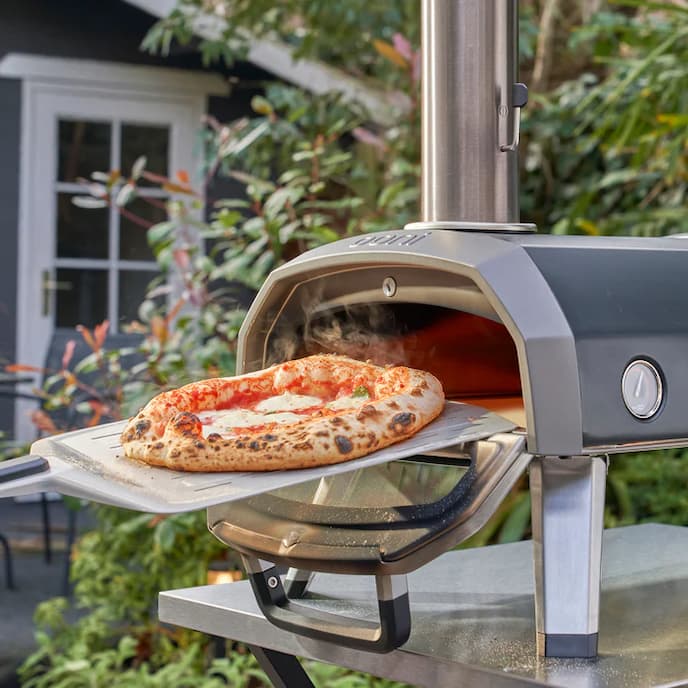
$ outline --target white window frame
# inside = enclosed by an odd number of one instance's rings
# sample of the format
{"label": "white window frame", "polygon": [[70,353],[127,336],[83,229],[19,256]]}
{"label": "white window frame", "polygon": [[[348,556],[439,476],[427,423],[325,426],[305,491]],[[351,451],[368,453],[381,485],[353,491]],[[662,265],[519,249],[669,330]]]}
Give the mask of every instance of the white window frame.
{"label": "white window frame", "polygon": [[[185,151],[181,154],[171,146],[169,165],[171,170],[180,169],[180,157],[186,162],[198,157],[198,151],[194,151],[194,136],[207,109],[207,96],[212,95],[228,96],[228,83],[221,77],[213,74],[160,67],[153,67],[66,58],[57,58],[11,53],[0,60],[0,77],[22,79],[21,103],[20,186],[18,240],[17,324],[16,357],[19,362],[39,367],[43,365],[49,341],[37,342],[32,318],[21,317],[25,313],[35,312],[40,298],[36,265],[47,260],[60,267],[68,267],[69,259],[57,259],[52,255],[53,247],[31,245],[31,229],[34,215],[32,186],[40,171],[42,160],[33,136],[41,116],[36,104],[39,97],[67,95],[114,100],[127,98],[157,103],[162,106],[187,108],[188,132],[170,132],[171,139],[180,140]],[[22,442],[32,439],[35,433],[29,419],[32,403],[19,400],[15,408],[15,437]],[[78,185],[56,183],[52,178],[53,206],[57,191],[78,190]],[[18,391],[27,392],[40,381],[38,374],[34,383],[21,386]],[[125,261],[117,260],[118,268],[127,268]],[[94,266],[102,267],[107,261],[94,261]],[[86,261],[79,260],[79,267],[88,267]],[[110,241],[118,239],[111,232]],[[110,299],[116,298],[110,289]],[[145,265],[137,262],[135,268]]]}

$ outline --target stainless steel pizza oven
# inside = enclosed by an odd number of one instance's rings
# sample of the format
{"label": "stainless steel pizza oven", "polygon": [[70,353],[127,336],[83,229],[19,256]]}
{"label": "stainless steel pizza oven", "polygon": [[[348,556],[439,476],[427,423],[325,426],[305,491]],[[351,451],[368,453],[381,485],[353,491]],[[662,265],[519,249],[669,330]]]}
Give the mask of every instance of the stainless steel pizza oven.
{"label": "stainless steel pizza oven", "polygon": [[[686,365],[688,311],[685,307],[687,244],[679,240],[540,236],[519,221],[517,163],[520,111],[527,101],[527,87],[517,82],[517,2],[510,0],[423,0],[423,220],[396,231],[348,238],[309,252],[272,273],[256,298],[239,337],[239,373],[315,352],[343,353],[384,364],[401,363],[429,370],[442,380],[448,399],[472,405],[475,419],[487,419],[484,433],[469,440],[459,429],[443,449],[423,451],[405,461],[314,481],[208,511],[208,525],[217,537],[242,552],[262,611],[279,627],[353,647],[383,652],[406,641],[409,630],[408,600],[403,576],[463,540],[482,526],[529,465],[534,549],[537,643],[542,656],[591,657],[597,653],[600,566],[607,455],[617,452],[688,444]],[[376,576],[379,614],[377,623],[319,611],[294,601],[304,595],[312,571],[370,574]],[[284,583],[278,575],[278,566],[291,567]]]}
{"label": "stainless steel pizza oven", "polygon": [[[273,273],[253,304],[241,333],[239,355],[242,372],[316,352],[342,353],[383,363],[401,363],[429,369],[442,381],[449,399],[474,405],[511,422],[514,429],[396,463],[319,481],[238,503],[209,508],[209,527],[219,538],[244,552],[265,614],[281,627],[367,649],[387,649],[405,639],[404,586],[394,581],[471,535],[484,523],[530,463],[539,645],[542,655],[589,656],[596,654],[602,523],[607,454],[687,444],[685,412],[688,394],[684,351],[688,351],[688,311],[683,303],[688,245],[679,239],[598,239],[537,236],[533,234],[429,229],[376,234],[344,240],[310,252]],[[382,624],[372,626],[318,614],[315,620],[288,598],[302,594],[306,570],[373,574],[377,577]],[[264,580],[277,581],[274,563],[293,567],[287,588],[270,589]]]}
{"label": "stainless steel pizza oven", "polygon": [[[597,652],[604,497],[608,455],[618,452],[688,445],[688,269],[688,241],[674,238],[654,239],[537,236],[534,226],[519,223],[517,165],[520,110],[527,102],[527,88],[517,82],[517,0],[423,0],[423,220],[400,230],[347,238],[309,252],[272,273],[252,305],[239,336],[238,373],[312,353],[335,352],[384,364],[399,363],[432,371],[442,382],[449,402],[441,416],[411,439],[354,462],[300,471],[228,475],[176,474],[122,460],[117,440],[122,427],[114,424],[37,442],[32,457],[2,465],[0,497],[46,489],[146,511],[169,512],[207,508],[209,530],[242,554],[260,609],[275,625],[330,644],[384,653],[406,642],[412,622],[405,576],[463,541],[483,525],[528,470],[532,511],[537,649],[544,656],[593,657]],[[378,619],[336,600],[304,600],[313,571],[375,576]],[[180,620],[171,612],[174,594],[161,596],[161,619]],[[210,593],[200,593],[209,616],[221,614]],[[183,623],[202,628],[182,610]]]}

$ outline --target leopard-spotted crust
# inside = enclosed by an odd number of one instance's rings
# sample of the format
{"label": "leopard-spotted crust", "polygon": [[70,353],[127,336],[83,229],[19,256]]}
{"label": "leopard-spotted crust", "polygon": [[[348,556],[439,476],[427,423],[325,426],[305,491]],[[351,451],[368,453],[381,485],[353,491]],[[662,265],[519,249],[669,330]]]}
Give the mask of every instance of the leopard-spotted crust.
{"label": "leopard-spotted crust", "polygon": [[[429,373],[401,366],[386,368],[335,355],[317,355],[280,364],[261,371],[235,377],[204,380],[156,396],[128,423],[121,436],[125,456],[153,465],[184,471],[218,472],[223,471],[266,471],[305,468],[338,463],[360,457],[409,437],[438,416],[444,406],[444,396],[440,382]],[[338,386],[354,389],[362,384],[372,391],[370,400],[355,408],[341,410],[321,409],[299,421],[286,424],[269,423],[256,429],[236,428],[236,434],[225,436],[215,433],[203,437],[202,424],[196,413],[239,406],[246,395],[267,397],[287,392],[317,396]]]}

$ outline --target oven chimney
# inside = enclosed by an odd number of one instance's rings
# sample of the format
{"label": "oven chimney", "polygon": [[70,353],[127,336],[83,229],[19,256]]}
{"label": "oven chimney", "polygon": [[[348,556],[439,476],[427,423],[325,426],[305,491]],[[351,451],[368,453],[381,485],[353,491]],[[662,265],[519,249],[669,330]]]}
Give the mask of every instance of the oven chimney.
{"label": "oven chimney", "polygon": [[532,226],[519,225],[518,172],[518,134],[520,122],[520,109],[527,101],[527,88],[517,82],[518,60],[518,0],[422,0],[422,201],[421,222],[407,226],[415,228],[448,228],[528,231]]}

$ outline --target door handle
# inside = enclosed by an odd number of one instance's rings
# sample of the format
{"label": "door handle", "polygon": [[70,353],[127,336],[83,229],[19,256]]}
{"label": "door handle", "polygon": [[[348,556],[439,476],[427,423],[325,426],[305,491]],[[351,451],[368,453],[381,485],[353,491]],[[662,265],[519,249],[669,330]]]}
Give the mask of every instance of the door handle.
{"label": "door handle", "polygon": [[52,278],[51,270],[42,270],[41,279],[42,305],[42,314],[44,317],[50,315],[51,309],[51,300],[52,292],[59,290],[70,291],[73,287],[72,283],[67,281],[58,281]]}

